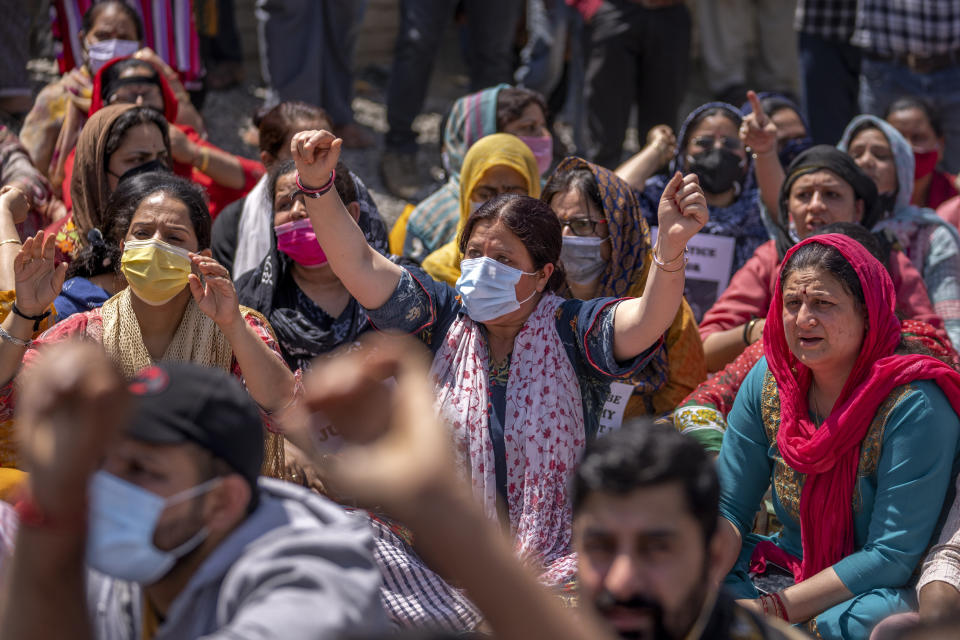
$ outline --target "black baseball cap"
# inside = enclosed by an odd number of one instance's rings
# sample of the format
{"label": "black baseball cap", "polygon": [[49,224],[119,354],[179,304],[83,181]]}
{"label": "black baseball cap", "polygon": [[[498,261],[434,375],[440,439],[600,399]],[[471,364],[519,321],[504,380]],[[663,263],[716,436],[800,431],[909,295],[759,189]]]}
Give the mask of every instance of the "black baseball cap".
{"label": "black baseball cap", "polygon": [[154,444],[176,444],[191,442],[224,461],[250,484],[253,495],[257,496],[257,482],[263,463],[264,455],[263,424],[256,404],[235,378],[221,369],[189,363],[165,362],[145,368],[127,385],[137,404],[125,433],[133,439]]}

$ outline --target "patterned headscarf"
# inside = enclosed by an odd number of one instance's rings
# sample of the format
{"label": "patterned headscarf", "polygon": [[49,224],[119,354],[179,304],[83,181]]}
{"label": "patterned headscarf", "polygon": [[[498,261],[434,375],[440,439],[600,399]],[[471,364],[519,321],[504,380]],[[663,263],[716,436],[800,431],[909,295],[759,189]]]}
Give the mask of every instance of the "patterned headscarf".
{"label": "patterned headscarf", "polygon": [[566,172],[584,169],[592,173],[596,180],[601,199],[603,216],[607,219],[611,243],[611,258],[601,276],[597,296],[602,297],[626,297],[637,280],[637,271],[645,272],[651,245],[649,226],[644,218],[638,201],[631,187],[612,171],[578,157],[567,157],[556,167],[554,177]]}
{"label": "patterned headscarf", "polygon": [[451,176],[459,177],[464,160],[468,150],[478,140],[497,131],[496,116],[498,96],[501,90],[511,86],[506,84],[500,84],[491,88],[459,98],[452,107],[443,132],[443,141],[445,161],[445,168]]}

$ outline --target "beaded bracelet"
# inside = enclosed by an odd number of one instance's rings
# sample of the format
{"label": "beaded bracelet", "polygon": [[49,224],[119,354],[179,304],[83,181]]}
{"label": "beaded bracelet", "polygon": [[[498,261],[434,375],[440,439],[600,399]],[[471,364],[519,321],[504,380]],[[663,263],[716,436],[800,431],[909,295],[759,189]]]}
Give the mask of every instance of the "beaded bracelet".
{"label": "beaded bracelet", "polygon": [[296,179],[296,183],[300,193],[303,193],[305,196],[313,198],[319,198],[328,192],[333,188],[336,174],[334,169],[332,170],[328,182],[321,187],[316,189],[308,187],[306,187],[302,184],[299,172],[297,174]]}

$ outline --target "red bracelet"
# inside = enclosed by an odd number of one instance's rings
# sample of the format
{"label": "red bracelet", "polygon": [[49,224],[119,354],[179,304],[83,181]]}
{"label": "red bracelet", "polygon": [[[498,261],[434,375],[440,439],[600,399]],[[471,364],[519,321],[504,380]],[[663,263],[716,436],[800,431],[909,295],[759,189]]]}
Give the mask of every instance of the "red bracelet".
{"label": "red bracelet", "polygon": [[778,592],[774,592],[770,594],[776,606],[777,610],[777,616],[783,620],[789,622],[789,617],[786,610],[785,606],[779,593]]}
{"label": "red bracelet", "polygon": [[52,519],[38,507],[29,492],[25,491],[14,505],[14,509],[18,516],[20,525],[25,527],[64,531],[73,531],[82,530],[86,525],[86,507],[71,517]]}
{"label": "red bracelet", "polygon": [[317,189],[306,187],[302,184],[299,172],[297,172],[296,183],[300,193],[312,198],[318,198],[330,191],[333,188],[336,174],[334,168],[331,172],[328,182],[321,187]]}

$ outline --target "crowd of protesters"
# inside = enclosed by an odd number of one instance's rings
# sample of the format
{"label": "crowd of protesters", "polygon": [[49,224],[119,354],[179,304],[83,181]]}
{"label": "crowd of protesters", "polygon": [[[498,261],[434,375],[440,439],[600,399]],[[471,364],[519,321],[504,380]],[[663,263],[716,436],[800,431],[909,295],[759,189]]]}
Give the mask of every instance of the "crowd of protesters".
{"label": "crowd of protesters", "polygon": [[[197,97],[237,81],[241,58],[232,0],[55,0],[50,6],[62,74],[33,97],[26,79],[25,42],[7,45],[0,110],[23,114],[22,127],[0,131],[0,637],[93,639],[475,637],[551,639],[947,638],[960,627],[960,298],[960,4],[914,0],[526,0],[400,1],[379,179],[408,205],[388,226],[362,176],[340,158],[343,147],[373,147],[376,139],[353,119],[353,57],[365,2],[257,0],[266,100],[256,115],[258,161],[229,153],[210,141]],[[430,186],[419,173],[413,120],[423,108],[444,28],[456,21],[471,89],[452,103],[441,124],[442,183]],[[696,48],[711,99],[685,113]],[[22,41],[28,32],[15,15],[0,33]],[[632,125],[643,144],[629,155],[623,141]]]}

